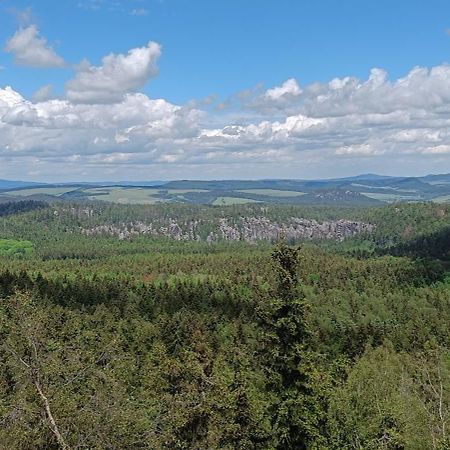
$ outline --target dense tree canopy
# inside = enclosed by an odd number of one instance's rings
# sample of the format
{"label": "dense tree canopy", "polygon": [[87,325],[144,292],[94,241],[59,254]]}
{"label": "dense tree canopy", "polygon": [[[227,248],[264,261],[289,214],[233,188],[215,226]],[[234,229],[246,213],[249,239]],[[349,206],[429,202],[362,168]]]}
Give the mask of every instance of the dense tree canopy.
{"label": "dense tree canopy", "polygon": [[214,219],[259,214],[261,206],[204,208],[166,207],[76,205],[70,208],[56,205],[5,216],[0,223],[0,238],[13,242],[30,242],[30,252],[0,253],[0,448],[11,449],[336,449],[450,449],[450,279],[447,274],[448,207],[433,204],[393,205],[378,209],[342,210],[323,208],[270,207],[262,213],[279,222],[292,216],[321,221],[343,218],[375,224],[373,232],[339,241],[272,242],[181,241],[144,235],[121,239],[117,235],[83,235],[81,228],[139,220],[156,223],[165,214],[180,221],[190,215]]}

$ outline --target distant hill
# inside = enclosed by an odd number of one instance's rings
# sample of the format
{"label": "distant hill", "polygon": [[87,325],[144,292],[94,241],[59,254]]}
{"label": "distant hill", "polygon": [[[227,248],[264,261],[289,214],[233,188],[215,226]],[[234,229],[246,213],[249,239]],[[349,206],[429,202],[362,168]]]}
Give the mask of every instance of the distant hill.
{"label": "distant hill", "polygon": [[254,189],[269,189],[292,190],[300,190],[304,186],[306,182],[301,180],[210,180],[206,181],[200,180],[180,180],[167,182],[163,185],[164,189],[195,189],[218,190],[231,190]]}
{"label": "distant hill", "polygon": [[320,181],[351,181],[366,180],[370,181],[381,180],[387,180],[399,177],[380,175],[370,173],[368,174],[362,174],[360,175],[347,177],[331,179],[325,179]]}
{"label": "distant hill", "polygon": [[450,202],[450,174],[429,175],[422,177],[396,177],[373,174],[369,173],[345,178],[308,180],[292,179],[232,180],[192,180],[156,181],[88,182],[46,183],[0,180],[0,202],[10,199],[35,200],[50,202],[96,201],[131,204],[182,203],[217,205],[224,205],[250,203],[313,205],[338,205],[368,206],[383,203],[430,201],[444,203]]}
{"label": "distant hill", "polygon": [[18,188],[34,186],[38,185],[42,185],[44,183],[40,183],[21,181],[17,181],[0,179],[0,190],[5,189],[14,189]]}
{"label": "distant hill", "polygon": [[334,189],[336,190],[326,190],[310,193],[301,197],[302,203],[314,205],[326,205],[349,206],[359,206],[380,205],[382,202],[376,199],[368,197],[357,192],[351,192],[353,191]]}
{"label": "distant hill", "polygon": [[114,182],[109,181],[83,182],[70,182],[64,183],[52,184],[52,186],[72,186],[70,185],[79,186],[83,185],[88,186],[127,186],[144,187],[159,186],[163,185],[167,183],[167,181],[157,180],[152,180],[150,181],[112,181]]}
{"label": "distant hill", "polygon": [[435,175],[429,175],[422,177],[418,178],[422,181],[429,183],[450,183],[450,174],[439,174]]}

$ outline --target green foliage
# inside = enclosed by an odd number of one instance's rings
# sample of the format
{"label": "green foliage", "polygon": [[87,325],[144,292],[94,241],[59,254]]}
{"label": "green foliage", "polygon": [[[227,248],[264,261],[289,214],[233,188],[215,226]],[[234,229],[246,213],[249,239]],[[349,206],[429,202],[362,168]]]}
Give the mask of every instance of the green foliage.
{"label": "green foliage", "polygon": [[48,206],[45,202],[30,200],[19,200],[13,202],[11,201],[0,203],[0,217],[10,216],[11,215],[23,213],[30,211],[42,209],[46,208]]}
{"label": "green foliage", "polygon": [[303,295],[299,288],[298,267],[300,252],[298,248],[289,247],[282,241],[273,250],[272,257],[277,273],[277,282],[274,291],[268,299],[262,301],[259,311],[260,323],[263,330],[261,351],[267,376],[268,386],[273,393],[276,399],[273,405],[273,428],[276,441],[276,448],[285,448],[306,449],[318,434],[318,405],[311,384],[310,376],[312,355],[309,346],[309,331],[305,316],[307,306]]}
{"label": "green foliage", "polygon": [[30,255],[33,251],[33,244],[29,241],[21,241],[9,239],[0,239],[0,256],[21,255]]}
{"label": "green foliage", "polygon": [[[17,450],[70,448],[103,449],[303,449],[322,450],[369,449],[442,450],[450,448],[450,287],[447,261],[428,259],[436,254],[425,251],[435,233],[446,233],[449,209],[440,205],[397,205],[371,210],[283,207],[253,205],[216,208],[176,205],[146,207],[80,204],[48,207],[6,216],[1,220],[0,268],[0,447]],[[78,229],[102,224],[117,225],[130,219],[157,222],[163,218],[185,219],[231,217],[262,213],[278,223],[288,217],[303,217],[321,220],[341,217],[375,223],[375,231],[361,238],[332,243],[303,243],[301,247],[239,242],[184,242],[141,235],[124,241],[110,235],[85,236]],[[13,248],[25,248],[26,258],[15,258]]]}

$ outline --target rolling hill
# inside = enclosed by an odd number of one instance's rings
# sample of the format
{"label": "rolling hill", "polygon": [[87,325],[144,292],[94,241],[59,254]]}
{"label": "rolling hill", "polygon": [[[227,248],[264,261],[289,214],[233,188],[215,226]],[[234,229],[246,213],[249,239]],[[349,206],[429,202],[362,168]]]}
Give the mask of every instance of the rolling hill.
{"label": "rolling hill", "polygon": [[363,174],[358,176],[334,179],[310,180],[280,179],[250,180],[178,180],[166,182],[158,181],[120,182],[40,183],[0,180],[0,202],[15,200],[31,199],[50,202],[55,201],[62,202],[83,200],[130,204],[181,203],[220,205],[251,203],[307,204],[367,206],[385,203],[431,201],[445,203],[450,202],[450,174],[429,175],[422,177],[396,177],[371,174]]}

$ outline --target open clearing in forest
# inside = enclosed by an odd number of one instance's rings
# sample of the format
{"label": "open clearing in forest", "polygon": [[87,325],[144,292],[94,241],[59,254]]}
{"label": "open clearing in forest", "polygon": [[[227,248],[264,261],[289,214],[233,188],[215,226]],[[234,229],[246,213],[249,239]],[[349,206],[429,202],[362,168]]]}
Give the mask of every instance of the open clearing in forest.
{"label": "open clearing in forest", "polygon": [[243,190],[238,190],[237,192],[252,194],[269,196],[278,197],[297,197],[305,194],[304,192],[290,191],[285,190],[265,189],[247,189]]}
{"label": "open clearing in forest", "polygon": [[24,255],[29,254],[33,252],[33,246],[32,242],[25,240],[4,239],[0,239],[0,256],[11,255]]}
{"label": "open clearing in forest", "polygon": [[251,199],[246,198],[232,197],[218,197],[214,200],[213,205],[234,205],[250,203],[259,203],[259,201]]}
{"label": "open clearing in forest", "polygon": [[412,201],[419,201],[420,199],[421,198],[415,195],[405,195],[390,193],[378,193],[366,192],[362,192],[361,194],[366,196],[367,197],[378,200],[386,202],[392,202],[409,200]]}
{"label": "open clearing in forest", "polygon": [[125,187],[101,187],[99,188],[92,188],[83,190],[90,200],[99,200],[123,204],[153,204],[162,201],[153,195],[158,194],[159,190],[150,188],[139,188],[133,187],[129,188]]}

